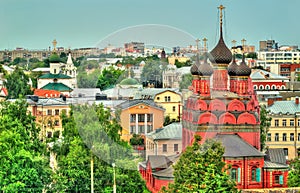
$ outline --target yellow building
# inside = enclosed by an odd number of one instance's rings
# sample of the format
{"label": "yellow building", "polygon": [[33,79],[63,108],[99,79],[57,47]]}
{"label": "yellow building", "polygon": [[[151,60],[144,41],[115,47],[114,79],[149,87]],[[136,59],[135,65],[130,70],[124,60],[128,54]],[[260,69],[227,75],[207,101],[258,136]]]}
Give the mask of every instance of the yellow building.
{"label": "yellow building", "polygon": [[149,88],[141,91],[136,94],[135,98],[138,99],[150,99],[154,101],[157,105],[162,106],[165,110],[164,117],[169,116],[172,121],[178,121],[182,111],[181,104],[181,102],[182,98],[180,93],[176,92],[176,89],[171,89],[167,88],[161,89],[153,88]]}
{"label": "yellow building", "polygon": [[178,62],[184,63],[188,61],[189,59],[190,61],[190,58],[185,56],[171,56],[169,57],[168,58],[168,63],[174,65],[176,60],[178,60]]}
{"label": "yellow building", "polygon": [[289,160],[293,159],[297,156],[300,149],[300,109],[299,98],[289,101],[274,101],[269,98],[267,110],[269,111],[269,116],[272,118],[271,125],[267,134],[267,138],[266,145],[270,148],[283,148],[288,159]]}
{"label": "yellow building", "polygon": [[61,137],[62,135],[63,128],[62,127],[62,121],[60,116],[64,111],[68,116],[70,109],[70,107],[66,100],[65,100],[61,98],[40,98],[36,96],[32,96],[27,99],[28,107],[28,109],[36,119],[37,126],[41,127],[40,136],[41,139],[56,137]]}
{"label": "yellow building", "polygon": [[157,129],[162,127],[164,122],[164,112],[165,110],[161,107],[157,105],[151,100],[129,100],[122,103],[115,108],[120,110],[120,118],[122,130],[121,138],[124,140],[129,141],[133,134],[138,134],[145,135]]}

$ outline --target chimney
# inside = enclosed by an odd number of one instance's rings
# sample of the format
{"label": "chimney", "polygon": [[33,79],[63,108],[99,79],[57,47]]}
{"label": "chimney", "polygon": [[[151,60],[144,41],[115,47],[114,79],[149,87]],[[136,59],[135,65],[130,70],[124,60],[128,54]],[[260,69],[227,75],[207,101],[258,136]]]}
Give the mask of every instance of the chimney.
{"label": "chimney", "polygon": [[267,104],[268,106],[272,106],[274,103],[274,98],[271,97],[267,99]]}
{"label": "chimney", "polygon": [[299,105],[299,97],[296,97],[295,100],[295,104]]}

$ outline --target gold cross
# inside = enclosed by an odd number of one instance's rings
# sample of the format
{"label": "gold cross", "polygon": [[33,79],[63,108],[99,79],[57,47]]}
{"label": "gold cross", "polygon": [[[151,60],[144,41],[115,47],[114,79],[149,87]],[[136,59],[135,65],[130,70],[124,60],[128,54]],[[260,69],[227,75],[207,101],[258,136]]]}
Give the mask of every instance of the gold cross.
{"label": "gold cross", "polygon": [[208,39],[207,38],[203,38],[204,46],[205,52],[207,48],[207,44],[206,43]]}
{"label": "gold cross", "polygon": [[198,46],[200,39],[198,38],[194,41],[196,41],[196,48],[198,52]]}
{"label": "gold cross", "polygon": [[223,15],[222,10],[226,8],[222,5],[221,4],[218,8],[220,11],[220,23],[222,26],[222,19]]}

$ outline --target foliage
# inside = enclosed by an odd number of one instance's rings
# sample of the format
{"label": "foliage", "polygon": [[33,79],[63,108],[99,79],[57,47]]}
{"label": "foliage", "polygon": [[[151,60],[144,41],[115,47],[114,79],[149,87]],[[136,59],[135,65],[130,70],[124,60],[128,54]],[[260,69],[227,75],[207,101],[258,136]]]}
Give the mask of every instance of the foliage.
{"label": "foliage", "polygon": [[148,86],[148,84],[152,84],[156,87],[154,88],[162,88],[162,75],[163,71],[167,68],[167,64],[164,63],[159,60],[156,60],[151,59],[147,60],[144,67],[142,71],[141,77],[142,77],[143,86]]}
{"label": "foliage", "polygon": [[185,62],[179,62],[178,59],[175,59],[175,64],[177,68],[180,68],[186,66],[191,66],[191,64],[192,64],[190,60],[188,60]]}
{"label": "foliage", "polygon": [[130,145],[133,145],[131,146],[136,145],[144,145],[144,140],[142,136],[137,134],[133,134],[133,136],[130,140]]}
{"label": "foliage", "polygon": [[99,74],[100,74],[100,70],[98,69],[97,69],[92,72],[88,74],[89,73],[83,72],[78,73],[77,78],[78,89],[79,88],[96,88]]}
{"label": "foliage", "polygon": [[42,74],[42,72],[40,71],[38,72],[31,72],[29,75],[29,77],[32,81],[32,86],[33,88],[37,88],[38,87],[37,83],[38,81],[37,80]]}
{"label": "foliage", "polygon": [[18,98],[23,97],[26,95],[32,94],[29,83],[29,78],[24,72],[24,71],[17,66],[13,73],[7,75],[7,80],[4,84],[8,91],[7,99],[15,98]]}
{"label": "foliage", "polygon": [[166,117],[165,115],[163,126],[164,126],[168,125],[172,123],[172,120],[171,120],[169,115],[167,115]]}
{"label": "foliage", "polygon": [[42,192],[42,190],[47,189],[47,186],[50,182],[50,177],[51,171],[48,161],[49,157],[45,156],[46,150],[45,145],[40,142],[38,138],[39,130],[35,124],[34,117],[27,113],[27,104],[23,100],[18,100],[14,103],[5,101],[1,103],[0,120],[0,168],[1,166],[0,175],[0,190],[4,192]]}
{"label": "foliage", "polygon": [[199,144],[202,137],[196,135],[194,143],[185,150],[182,154],[177,162],[174,166],[174,183],[170,184],[168,188],[163,188],[161,192],[183,192],[187,193],[189,192],[193,193],[194,192],[213,193],[220,192],[224,193],[231,192],[238,192],[236,186],[235,182],[231,180],[227,173],[225,166],[225,162],[223,162],[224,147],[222,147],[221,143],[213,140],[212,139],[208,140],[202,145]]}
{"label": "foliage", "polygon": [[290,165],[290,169],[288,177],[288,186],[291,187],[300,187],[300,177],[299,179],[300,173],[300,158],[298,155],[298,157],[291,161],[289,167]]}
{"label": "foliage", "polygon": [[97,86],[97,88],[100,88],[101,90],[105,90],[112,87],[120,80],[119,78],[124,71],[119,69],[116,69],[112,66],[109,67],[104,69],[103,70],[98,79]]}
{"label": "foliage", "polygon": [[257,53],[255,52],[251,52],[247,54],[246,57],[248,58],[257,59]]}
{"label": "foliage", "polygon": [[192,85],[192,82],[193,78],[191,74],[190,73],[188,74],[183,74],[181,78],[181,81],[179,83],[180,91],[182,91],[182,89],[188,89],[188,87]]}
{"label": "foliage", "polygon": [[266,140],[267,134],[269,130],[269,126],[270,128],[272,118],[268,116],[268,114],[265,106],[261,105],[260,108],[260,139],[261,147],[260,147],[263,152],[266,148]]}
{"label": "foliage", "polygon": [[[63,133],[64,139],[60,144],[58,140],[53,150],[57,153],[58,169],[52,178],[54,182],[52,192],[91,192],[91,173],[90,175],[91,162],[93,159],[94,181],[94,186],[95,192],[108,192],[113,186],[113,170],[112,163],[116,163],[116,172],[117,192],[142,192],[145,188],[145,184],[138,172],[135,164],[132,156],[118,158],[122,153],[126,152],[131,154],[131,149],[128,144],[121,140],[120,135],[122,128],[111,115],[109,109],[105,109],[103,105],[97,105],[87,106],[84,105],[80,106],[73,106],[70,116],[62,114]],[[134,170],[125,169],[126,167],[136,168]]]}

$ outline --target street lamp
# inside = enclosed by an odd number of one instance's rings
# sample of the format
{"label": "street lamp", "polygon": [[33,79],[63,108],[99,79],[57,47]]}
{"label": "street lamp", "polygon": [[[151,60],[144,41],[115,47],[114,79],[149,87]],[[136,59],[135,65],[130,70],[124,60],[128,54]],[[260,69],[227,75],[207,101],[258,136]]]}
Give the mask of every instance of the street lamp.
{"label": "street lamp", "polygon": [[114,175],[113,173],[114,176],[113,177],[114,182],[113,187],[113,193],[116,193],[116,179],[115,166],[116,166],[115,163],[112,163],[113,171]]}

